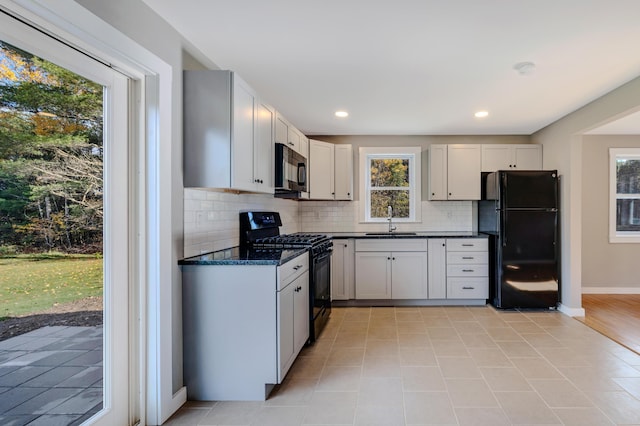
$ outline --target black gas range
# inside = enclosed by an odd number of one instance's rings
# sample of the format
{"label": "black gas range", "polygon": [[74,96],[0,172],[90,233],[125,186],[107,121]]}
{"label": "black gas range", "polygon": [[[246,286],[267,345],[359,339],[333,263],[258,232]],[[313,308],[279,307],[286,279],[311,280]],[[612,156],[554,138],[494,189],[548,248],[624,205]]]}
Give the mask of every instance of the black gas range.
{"label": "black gas range", "polygon": [[309,343],[314,342],[328,320],[331,312],[331,296],[330,292],[331,278],[331,255],[333,248],[332,238],[324,234],[308,233],[303,232],[280,235],[279,228],[282,224],[279,212],[240,212],[240,246],[245,248],[258,249],[274,249],[308,248],[310,267],[309,291],[310,297],[310,318]]}

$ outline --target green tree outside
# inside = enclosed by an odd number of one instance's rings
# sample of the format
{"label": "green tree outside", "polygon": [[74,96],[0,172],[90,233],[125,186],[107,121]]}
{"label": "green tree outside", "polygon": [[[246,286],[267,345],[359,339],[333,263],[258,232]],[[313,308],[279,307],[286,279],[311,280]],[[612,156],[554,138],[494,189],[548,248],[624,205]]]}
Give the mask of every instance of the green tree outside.
{"label": "green tree outside", "polygon": [[54,250],[70,253],[101,253],[103,224],[103,156],[102,145],[103,123],[103,87],[54,64],[0,41],[0,247],[11,247],[20,252],[34,252]]}
{"label": "green tree outside", "polygon": [[371,218],[387,218],[387,206],[392,206],[394,218],[408,218],[410,214],[409,179],[409,160],[400,158],[384,158],[370,160],[371,192]]}

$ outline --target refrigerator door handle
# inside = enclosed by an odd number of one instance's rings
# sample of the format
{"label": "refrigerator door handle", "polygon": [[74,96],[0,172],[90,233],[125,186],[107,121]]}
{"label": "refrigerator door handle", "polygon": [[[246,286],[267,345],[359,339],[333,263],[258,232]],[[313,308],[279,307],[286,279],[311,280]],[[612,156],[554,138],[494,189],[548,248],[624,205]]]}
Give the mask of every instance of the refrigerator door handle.
{"label": "refrigerator door handle", "polygon": [[508,215],[507,211],[503,210],[504,211],[501,211],[502,220],[500,222],[501,229],[500,230],[500,234],[502,238],[502,246],[506,248],[507,242],[507,233],[506,231],[507,227]]}

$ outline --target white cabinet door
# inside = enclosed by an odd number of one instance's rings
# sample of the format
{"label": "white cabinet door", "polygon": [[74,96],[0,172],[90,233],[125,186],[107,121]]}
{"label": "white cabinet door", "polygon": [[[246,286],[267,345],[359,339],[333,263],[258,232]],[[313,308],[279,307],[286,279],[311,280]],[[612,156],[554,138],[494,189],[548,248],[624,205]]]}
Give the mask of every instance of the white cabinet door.
{"label": "white cabinet door", "polygon": [[427,299],[427,252],[392,252],[391,255],[392,280],[392,299]]}
{"label": "white cabinet door", "polygon": [[481,196],[481,145],[455,144],[457,145],[448,145],[447,154],[447,199],[452,200],[479,200]]}
{"label": "white cabinet door", "polygon": [[233,118],[232,122],[233,128],[232,161],[232,187],[236,189],[252,191],[256,189],[256,184],[254,180],[254,145],[255,125],[256,121],[255,116],[257,100],[257,96],[249,86],[235,74],[233,80]]}
{"label": "white cabinet door", "polygon": [[261,192],[273,192],[273,181],[274,175],[273,171],[274,163],[274,144],[273,140],[274,136],[275,110],[269,105],[259,101],[257,111],[257,127],[256,138],[254,142],[254,181]]}
{"label": "white cabinet door", "polygon": [[334,146],[334,200],[353,200],[353,152],[352,145],[348,144],[339,144]]}
{"label": "white cabinet door", "polygon": [[444,299],[448,296],[446,291],[447,287],[446,239],[436,238],[428,239],[428,299]]}
{"label": "white cabinet door", "polygon": [[331,268],[332,279],[331,284],[331,296],[332,300],[347,300],[355,298],[354,285],[354,239],[334,239]]}
{"label": "white cabinet door", "polygon": [[542,145],[526,144],[482,144],[482,172],[492,172],[500,170],[542,170]]}
{"label": "white cabinet door", "polygon": [[294,286],[293,292],[294,294],[293,306],[294,316],[293,336],[294,348],[294,358],[306,343],[309,337],[309,329],[310,325],[309,318],[309,272],[307,271],[296,279],[291,285]]}
{"label": "white cabinet door", "polygon": [[391,253],[381,252],[355,252],[355,262],[357,282],[356,283],[356,299],[391,299]]}
{"label": "white cabinet door", "polygon": [[289,125],[285,118],[278,112],[276,112],[275,123],[275,133],[274,138],[275,142],[280,144],[287,145],[288,141],[288,131]]}
{"label": "white cabinet door", "polygon": [[519,145],[513,147],[514,157],[515,169],[520,170],[542,170],[542,145]]}
{"label": "white cabinet door", "polygon": [[294,150],[300,154],[300,147],[302,135],[296,128],[289,124],[288,129],[287,145]]}
{"label": "white cabinet door", "polygon": [[300,133],[301,137],[300,138],[299,153],[304,157],[308,159],[309,157],[309,140],[304,134]]}
{"label": "white cabinet door", "polygon": [[295,358],[294,325],[294,302],[295,288],[294,283],[290,283],[289,285],[277,293],[277,325],[278,333],[277,337],[278,341],[278,382],[280,383],[284,378],[290,366]]}
{"label": "white cabinet door", "polygon": [[324,142],[315,140],[310,140],[309,145],[309,190],[311,199],[330,200],[334,200],[334,144]]}
{"label": "white cabinet door", "polygon": [[429,190],[429,200],[447,200],[447,145],[431,145],[429,148],[429,180],[428,184]]}
{"label": "white cabinet door", "polygon": [[481,149],[482,151],[481,156],[482,169],[481,167],[482,172],[493,172],[499,170],[509,170],[512,164],[512,149],[509,145],[493,144],[483,144]]}

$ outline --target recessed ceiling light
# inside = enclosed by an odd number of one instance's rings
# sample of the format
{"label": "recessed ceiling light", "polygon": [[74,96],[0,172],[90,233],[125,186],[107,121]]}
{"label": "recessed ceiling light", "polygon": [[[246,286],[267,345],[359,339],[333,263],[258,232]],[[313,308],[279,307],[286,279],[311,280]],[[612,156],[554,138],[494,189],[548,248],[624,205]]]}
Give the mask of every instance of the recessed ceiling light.
{"label": "recessed ceiling light", "polygon": [[488,116],[489,115],[488,111],[479,111],[474,114],[474,116],[477,118],[484,118]]}
{"label": "recessed ceiling light", "polygon": [[336,111],[335,114],[336,117],[343,118],[348,117],[349,113],[346,111]]}

